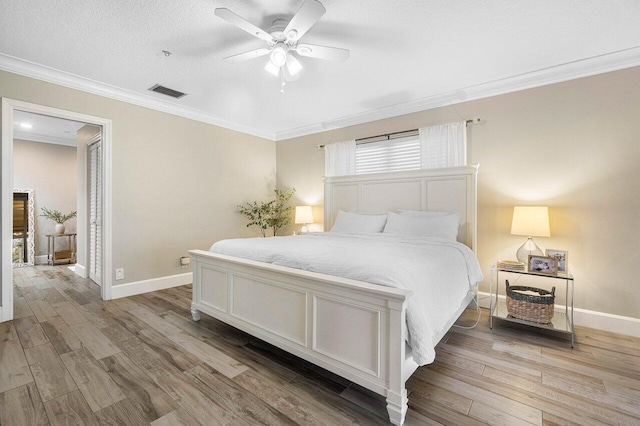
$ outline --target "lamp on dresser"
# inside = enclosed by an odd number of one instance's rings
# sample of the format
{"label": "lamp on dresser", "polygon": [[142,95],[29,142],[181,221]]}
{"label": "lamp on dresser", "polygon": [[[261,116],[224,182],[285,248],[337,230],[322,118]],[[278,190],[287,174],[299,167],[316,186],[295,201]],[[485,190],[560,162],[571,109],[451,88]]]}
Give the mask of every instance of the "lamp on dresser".
{"label": "lamp on dresser", "polygon": [[295,224],[301,224],[303,225],[300,232],[303,233],[309,232],[306,226],[306,224],[314,223],[313,222],[312,206],[296,206],[295,213]]}
{"label": "lamp on dresser", "polygon": [[550,237],[550,232],[548,207],[536,206],[514,206],[511,233],[513,235],[519,235],[528,237],[524,244],[518,249],[516,254],[519,261],[527,264],[529,255],[535,255],[544,256],[543,250],[535,244],[532,237]]}

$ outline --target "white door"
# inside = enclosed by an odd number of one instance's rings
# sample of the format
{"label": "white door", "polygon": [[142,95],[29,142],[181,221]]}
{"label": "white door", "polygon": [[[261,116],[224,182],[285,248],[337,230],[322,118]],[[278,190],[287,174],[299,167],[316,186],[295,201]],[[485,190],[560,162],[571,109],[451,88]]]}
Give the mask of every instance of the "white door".
{"label": "white door", "polygon": [[102,243],[102,169],[101,171],[102,158],[101,141],[100,140],[91,144],[88,149],[89,160],[88,163],[88,193],[88,200],[89,204],[88,213],[89,219],[88,258],[89,278],[99,285],[102,285],[101,277],[102,267],[102,255],[101,251]]}

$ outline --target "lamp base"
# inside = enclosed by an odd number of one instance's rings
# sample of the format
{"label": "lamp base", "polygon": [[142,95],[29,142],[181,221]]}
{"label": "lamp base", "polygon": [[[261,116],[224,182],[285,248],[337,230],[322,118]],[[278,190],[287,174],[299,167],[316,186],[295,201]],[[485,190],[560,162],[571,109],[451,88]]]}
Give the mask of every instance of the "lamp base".
{"label": "lamp base", "polygon": [[302,224],[304,225],[301,227],[300,233],[306,233],[308,232],[308,228],[307,228],[306,224]]}
{"label": "lamp base", "polygon": [[541,256],[545,255],[541,248],[537,246],[534,242],[531,237],[528,237],[527,241],[517,250],[516,255],[518,261],[522,262],[528,265],[528,259],[529,255],[534,255]]}

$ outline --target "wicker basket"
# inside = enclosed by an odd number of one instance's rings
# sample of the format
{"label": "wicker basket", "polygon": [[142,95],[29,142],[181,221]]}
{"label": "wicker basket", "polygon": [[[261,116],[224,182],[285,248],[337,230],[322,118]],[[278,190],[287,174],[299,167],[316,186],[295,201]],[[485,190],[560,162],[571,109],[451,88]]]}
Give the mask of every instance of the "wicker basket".
{"label": "wicker basket", "polygon": [[69,250],[60,250],[62,251],[57,251],[54,253],[54,257],[56,261],[59,260],[64,260],[71,259],[71,251]]}
{"label": "wicker basket", "polygon": [[[524,286],[510,286],[508,280],[506,280],[507,309],[509,314],[516,318],[532,322],[545,324],[550,323],[554,315],[555,287],[552,288],[551,292],[539,288]],[[535,292],[539,295],[525,294],[524,291]]]}

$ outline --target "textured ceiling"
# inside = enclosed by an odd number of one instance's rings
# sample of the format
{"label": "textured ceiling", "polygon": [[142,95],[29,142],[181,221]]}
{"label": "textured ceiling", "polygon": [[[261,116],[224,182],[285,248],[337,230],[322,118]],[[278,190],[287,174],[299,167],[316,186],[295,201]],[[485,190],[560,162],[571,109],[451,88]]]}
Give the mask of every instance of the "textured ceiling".
{"label": "textured ceiling", "polygon": [[[71,146],[77,146],[77,131],[87,123],[84,123],[21,111],[15,111],[13,123],[14,131],[14,138],[38,142],[49,143]],[[31,126],[26,128],[21,125]]]}
{"label": "textured ceiling", "polygon": [[[0,54],[21,59],[152,98],[242,128],[254,129],[260,135],[296,134],[296,129],[329,127],[343,119],[395,107],[397,111],[421,99],[441,97],[462,100],[469,88],[626,50],[640,56],[640,2],[635,0],[561,1],[554,0],[452,1],[448,0],[358,1],[321,0],[328,11],[301,41],[349,49],[352,57],[344,64],[300,57],[304,68],[300,80],[287,84],[284,95],[279,93],[279,80],[263,70],[266,57],[240,63],[226,63],[221,58],[265,46],[262,42],[214,15],[214,8],[226,7],[260,27],[267,29],[275,17],[291,17],[304,1],[300,0],[207,1],[197,0],[169,1],[133,0],[1,0],[0,5]],[[157,83],[189,94],[178,101],[146,90]],[[173,54],[166,58],[161,51],[168,50]]]}

